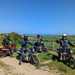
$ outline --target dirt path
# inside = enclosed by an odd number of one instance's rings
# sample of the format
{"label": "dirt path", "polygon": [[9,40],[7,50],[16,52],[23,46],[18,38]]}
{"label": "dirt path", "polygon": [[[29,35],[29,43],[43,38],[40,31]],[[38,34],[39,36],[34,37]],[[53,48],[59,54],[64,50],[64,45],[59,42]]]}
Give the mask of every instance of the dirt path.
{"label": "dirt path", "polygon": [[[18,61],[16,59],[8,57],[4,57],[6,58],[0,58],[0,61],[4,62],[2,64],[4,63],[6,66],[2,66],[0,69],[0,75],[55,75],[55,74],[50,72],[37,69],[32,65],[28,63],[24,63],[20,66],[18,65]],[[3,67],[4,67],[4,68],[3,69]],[[8,68],[7,69],[7,67],[8,67]]]}

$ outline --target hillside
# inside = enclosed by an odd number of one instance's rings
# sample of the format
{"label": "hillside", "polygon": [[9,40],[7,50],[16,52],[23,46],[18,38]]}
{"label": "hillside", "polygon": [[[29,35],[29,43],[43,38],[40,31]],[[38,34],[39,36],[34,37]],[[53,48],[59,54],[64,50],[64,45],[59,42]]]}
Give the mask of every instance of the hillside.
{"label": "hillside", "polygon": [[[72,69],[66,65],[63,64],[63,63],[56,61],[52,61],[52,55],[57,53],[51,50],[55,50],[59,47],[58,46],[55,41],[61,37],[62,36],[54,35],[44,35],[43,38],[44,42],[46,47],[50,49],[48,53],[40,53],[38,57],[39,57],[40,62],[40,66],[39,69],[36,69],[36,67],[32,65],[31,65],[28,63],[23,63],[20,67],[18,64],[18,60],[16,59],[16,55],[18,54],[14,53],[13,57],[7,57],[1,58],[0,56],[0,75],[43,75],[41,74],[46,75],[75,75],[75,70]],[[9,37],[13,42],[14,40],[17,46],[18,49],[20,45],[19,42],[21,39],[22,38],[21,35],[14,32],[10,33],[8,33]],[[35,40],[36,42],[36,37],[35,35],[31,36],[33,35],[29,35],[29,39],[33,44]],[[70,39],[72,43],[75,44],[75,36],[73,35],[72,35],[68,37],[69,41]],[[0,34],[0,46],[3,39],[4,35],[3,37],[4,34]],[[72,48],[70,49],[72,49],[74,54],[75,54],[75,48],[70,47]]]}

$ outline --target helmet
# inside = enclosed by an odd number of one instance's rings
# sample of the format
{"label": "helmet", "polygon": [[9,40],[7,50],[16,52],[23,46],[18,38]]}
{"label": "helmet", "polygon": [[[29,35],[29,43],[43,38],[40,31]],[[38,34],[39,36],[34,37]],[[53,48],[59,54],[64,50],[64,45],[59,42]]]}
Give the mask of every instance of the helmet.
{"label": "helmet", "polygon": [[22,37],[24,40],[28,40],[28,36],[24,34]]}
{"label": "helmet", "polygon": [[38,38],[40,38],[42,36],[38,34],[37,37]]}
{"label": "helmet", "polygon": [[66,37],[67,35],[68,34],[63,34],[63,37]]}
{"label": "helmet", "polygon": [[67,34],[63,34],[62,37],[62,39],[67,39]]}

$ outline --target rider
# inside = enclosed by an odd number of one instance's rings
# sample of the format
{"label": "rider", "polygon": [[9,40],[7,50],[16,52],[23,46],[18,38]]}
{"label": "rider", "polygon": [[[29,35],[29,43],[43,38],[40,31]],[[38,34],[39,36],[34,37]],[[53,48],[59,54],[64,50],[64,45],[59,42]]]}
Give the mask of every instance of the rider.
{"label": "rider", "polygon": [[4,35],[4,40],[3,38],[2,44],[4,48],[9,48],[10,46],[10,40],[8,35]]}
{"label": "rider", "polygon": [[21,48],[27,48],[29,44],[31,45],[33,44],[29,41],[28,36],[24,35],[22,40],[21,43]]}
{"label": "rider", "polygon": [[24,35],[23,36],[21,42],[21,44],[20,55],[21,53],[20,58],[19,64],[21,65],[21,63],[24,58],[24,57],[28,50],[28,45],[32,45],[32,43],[28,40],[28,36]]}
{"label": "rider", "polygon": [[[63,34],[62,38],[61,39],[56,41],[60,46],[59,51],[59,59],[60,57],[60,53],[64,52],[65,50],[68,54],[72,54],[71,53],[69,46],[74,46],[67,38],[67,34]],[[61,60],[62,60],[62,59],[61,58]]]}
{"label": "rider", "polygon": [[35,51],[40,52],[42,51],[38,49],[45,46],[44,45],[43,41],[42,36],[38,34],[37,36],[37,40],[34,44]]}
{"label": "rider", "polygon": [[11,55],[12,53],[12,49],[10,48],[11,42],[10,38],[9,37],[7,33],[6,35],[5,33],[4,38],[2,42],[2,44],[5,49],[9,49],[10,53]]}

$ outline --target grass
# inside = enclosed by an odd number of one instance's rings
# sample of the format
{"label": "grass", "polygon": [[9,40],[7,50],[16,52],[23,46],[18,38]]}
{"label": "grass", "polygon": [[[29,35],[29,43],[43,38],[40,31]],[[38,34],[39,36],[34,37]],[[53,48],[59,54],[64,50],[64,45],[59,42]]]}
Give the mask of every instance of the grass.
{"label": "grass", "polygon": [[54,51],[50,51],[50,50],[47,52],[43,52],[38,55],[38,56],[40,60],[40,62],[42,62],[46,61],[51,60],[53,55],[57,55],[58,54]]}
{"label": "grass", "polygon": [[75,70],[73,70],[67,66],[60,62],[59,62],[54,61],[47,64],[48,65],[50,70],[56,70],[62,74],[65,75],[75,75]]}
{"label": "grass", "polygon": [[40,60],[40,62],[43,62],[51,59],[52,55],[49,54],[51,53],[45,53],[43,52],[38,55],[38,56]]}
{"label": "grass", "polygon": [[[41,64],[40,67],[44,66],[48,66],[50,71],[56,71],[56,72],[61,74],[64,75],[75,75],[75,70],[72,69],[66,65],[61,62],[56,61],[52,61],[50,62],[45,64]],[[49,53],[43,53],[45,52],[40,53],[39,56],[40,62],[44,62],[50,60],[51,60],[52,56],[52,55],[56,55],[56,53],[52,51],[47,52]]]}

